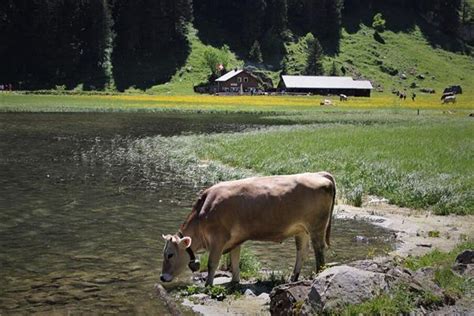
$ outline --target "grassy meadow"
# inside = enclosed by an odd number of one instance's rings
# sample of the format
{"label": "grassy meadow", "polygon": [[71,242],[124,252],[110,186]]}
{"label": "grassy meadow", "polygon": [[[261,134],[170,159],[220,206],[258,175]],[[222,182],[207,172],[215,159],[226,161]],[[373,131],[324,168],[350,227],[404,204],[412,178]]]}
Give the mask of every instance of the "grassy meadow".
{"label": "grassy meadow", "polygon": [[[474,109],[474,94],[465,94],[458,96],[458,101],[454,104],[443,105],[439,99],[439,95],[418,95],[414,102],[409,98],[401,101],[396,95],[375,93],[373,97],[367,98],[351,98],[346,102],[340,102],[338,97],[306,96],[283,96],[279,95],[261,96],[233,96],[193,95],[180,95],[119,94],[111,95],[102,94],[92,95],[55,95],[49,94],[45,95],[14,93],[0,93],[0,112],[60,112],[111,111],[123,112],[132,111],[195,110],[206,111],[305,111],[319,111],[323,110],[342,111],[349,109],[396,109],[427,110],[434,109],[453,112]],[[334,106],[320,106],[320,101],[330,98]]]}
{"label": "grassy meadow", "polygon": [[254,113],[274,126],[260,130],[226,134],[181,136],[180,142],[189,148],[185,155],[194,155],[198,161],[215,161],[234,168],[261,174],[281,174],[325,170],[335,174],[341,198],[355,205],[360,205],[367,195],[374,195],[386,198],[393,204],[415,208],[431,210],[439,214],[474,214],[474,180],[472,171],[474,158],[474,124],[469,114],[474,109],[470,95],[463,94],[457,104],[441,105],[437,97],[428,96],[402,101],[391,95],[383,94],[368,98],[354,98],[341,104],[337,99],[334,106],[319,106],[320,97],[260,96],[247,96],[225,97],[196,95],[192,96],[111,95],[82,96],[11,94],[2,93],[0,97],[0,112],[78,112],[87,111],[96,112],[175,111],[190,112],[245,112]]}

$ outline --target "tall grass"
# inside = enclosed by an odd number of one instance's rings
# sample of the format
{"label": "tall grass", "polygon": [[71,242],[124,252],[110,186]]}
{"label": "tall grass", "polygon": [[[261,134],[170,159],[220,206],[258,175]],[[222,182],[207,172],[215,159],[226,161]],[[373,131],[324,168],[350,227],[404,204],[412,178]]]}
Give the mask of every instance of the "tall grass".
{"label": "tall grass", "polygon": [[447,124],[440,122],[417,122],[397,124],[349,125],[334,124],[309,126],[302,128],[291,127],[261,132],[252,132],[245,134],[231,134],[214,136],[200,148],[199,154],[205,159],[220,161],[227,165],[240,168],[251,169],[263,174],[286,174],[324,170],[332,172],[338,181],[339,187],[345,196],[354,203],[364,194],[371,194],[385,197],[392,203],[403,206],[431,209],[439,214],[473,214],[474,208],[472,167],[474,144],[470,136],[474,134],[474,127],[468,120],[458,120]]}

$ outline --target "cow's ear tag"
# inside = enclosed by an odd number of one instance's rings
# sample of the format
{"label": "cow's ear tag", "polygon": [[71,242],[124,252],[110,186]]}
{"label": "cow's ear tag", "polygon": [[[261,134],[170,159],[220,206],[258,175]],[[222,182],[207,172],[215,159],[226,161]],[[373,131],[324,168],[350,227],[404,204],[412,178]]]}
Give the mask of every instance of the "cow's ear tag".
{"label": "cow's ear tag", "polygon": [[196,272],[200,270],[200,264],[199,260],[195,259],[197,260],[191,261],[188,265],[188,266],[192,272]]}
{"label": "cow's ear tag", "polygon": [[191,246],[192,240],[191,238],[186,236],[186,237],[181,238],[179,242],[179,246],[183,248],[184,249],[189,248]]}

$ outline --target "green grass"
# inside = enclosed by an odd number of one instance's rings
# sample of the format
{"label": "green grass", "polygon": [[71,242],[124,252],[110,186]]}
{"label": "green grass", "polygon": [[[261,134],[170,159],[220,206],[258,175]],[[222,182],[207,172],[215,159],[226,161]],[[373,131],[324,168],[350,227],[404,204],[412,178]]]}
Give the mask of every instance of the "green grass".
{"label": "green grass", "polygon": [[[241,250],[239,266],[240,270],[240,274],[242,279],[247,279],[256,278],[260,276],[260,271],[262,267],[258,259],[252,251],[245,247],[242,247]],[[221,268],[226,270],[230,270],[230,255],[226,254],[221,258],[220,267]],[[201,267],[201,271],[207,271],[208,253],[204,253],[204,254],[200,256]]]}
{"label": "green grass", "polygon": [[[344,31],[341,43],[341,52],[335,59],[339,65],[344,65],[351,75],[359,75],[372,80],[375,86],[380,84],[388,93],[393,88],[399,90],[405,88],[409,90],[412,83],[416,83],[420,87],[435,88],[439,94],[447,85],[458,84],[462,85],[466,92],[474,89],[474,78],[472,74],[474,70],[474,63],[472,57],[454,53],[438,48],[433,48],[417,27],[407,33],[387,31],[381,34],[386,44],[378,43],[373,37],[373,29],[363,26],[357,33],[351,34]],[[399,75],[391,76],[381,70],[381,64],[398,70],[399,74],[403,73],[407,76],[406,80],[401,79]],[[420,74],[424,75],[425,79],[416,78]],[[414,91],[420,91],[417,87]]]}
{"label": "green grass", "polygon": [[[187,97],[171,96],[155,97],[136,95],[128,96],[51,96],[0,94],[0,111],[52,111],[56,112],[95,111],[129,112],[138,111],[175,111],[185,116],[187,111],[234,112],[249,112],[271,125],[287,125],[287,127],[237,134],[222,134],[213,136],[193,137],[183,152],[193,156],[193,161],[208,160],[219,162],[215,170],[223,170],[222,165],[262,174],[279,174],[326,170],[336,175],[340,196],[355,205],[360,205],[365,195],[371,194],[388,198],[392,204],[424,209],[430,209],[439,214],[473,214],[474,208],[472,163],[474,150],[472,118],[468,117],[469,110],[452,108],[441,111],[422,109],[419,116],[414,109],[402,108],[398,105],[384,105],[390,98],[373,98],[362,101],[349,101],[348,107],[321,107],[316,104],[317,98],[269,97]],[[226,179],[230,175],[242,175],[250,172],[225,172],[221,175],[209,175],[208,183]],[[202,170],[182,165],[185,170]],[[364,101],[375,108],[364,108]],[[208,177],[199,171],[200,176]]]}
{"label": "green grass", "polygon": [[[417,301],[419,295],[415,293],[410,292],[407,287],[402,285],[389,294],[381,295],[373,299],[360,304],[348,306],[343,311],[338,311],[337,315],[352,315],[356,316],[361,315],[390,315],[407,314],[416,308],[415,302]],[[423,293],[424,301],[429,300],[435,303],[439,301],[439,299],[435,297],[430,297],[429,293]]]}
{"label": "green grass", "polygon": [[[208,67],[205,63],[204,54],[205,51],[209,46],[202,43],[198,36],[198,32],[194,28],[190,27],[188,33],[188,42],[189,40],[191,50],[185,64],[175,74],[168,83],[154,86],[147,90],[146,93],[156,94],[179,95],[185,95],[194,94],[193,89],[194,86],[201,83],[206,82],[211,73]],[[231,53],[229,57],[229,64],[228,69],[231,69],[235,67],[242,67],[243,63],[236,58],[235,54]]]}
{"label": "green grass", "polygon": [[214,136],[199,149],[200,156],[206,160],[217,160],[227,165],[239,168],[250,169],[262,174],[287,174],[327,170],[336,176],[339,189],[347,199],[355,204],[362,194],[371,194],[386,197],[394,204],[417,208],[431,209],[440,214],[473,214],[474,210],[472,165],[474,148],[474,143],[471,138],[474,133],[474,127],[469,119],[462,119],[442,121],[435,118],[425,118],[390,124],[390,117],[386,117],[383,122],[367,124],[344,124],[334,123],[295,128],[274,129],[269,131],[221,135]]}
{"label": "green grass", "polygon": [[404,266],[412,270],[417,270],[424,267],[434,266],[434,265],[447,267],[451,266],[454,262],[457,255],[463,251],[470,249],[474,249],[474,241],[466,241],[457,246],[456,248],[451,251],[447,252],[442,252],[438,250],[435,250],[425,255],[418,257],[407,257],[404,261]]}

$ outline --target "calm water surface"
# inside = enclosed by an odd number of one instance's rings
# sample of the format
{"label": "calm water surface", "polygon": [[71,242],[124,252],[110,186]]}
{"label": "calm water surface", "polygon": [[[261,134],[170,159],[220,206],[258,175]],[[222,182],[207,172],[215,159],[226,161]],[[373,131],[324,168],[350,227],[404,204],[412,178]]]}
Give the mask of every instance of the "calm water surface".
{"label": "calm water surface", "polygon": [[[167,310],[154,294],[153,285],[158,281],[161,265],[162,233],[175,232],[186,215],[200,190],[189,183],[175,181],[173,171],[156,169],[152,189],[140,175],[139,166],[132,166],[125,160],[106,163],[89,158],[100,150],[108,153],[119,148],[125,148],[130,141],[155,135],[168,136],[184,134],[225,132],[264,127],[267,122],[255,115],[153,114],[0,114],[0,313],[38,313],[42,314],[89,313],[120,313],[165,314]],[[329,255],[329,261],[342,261],[365,257],[369,252],[389,247],[387,240],[389,233],[367,224],[350,221],[335,221],[332,236],[333,249]],[[260,258],[266,268],[288,271],[294,263],[294,242],[290,240],[282,244],[251,243],[250,247]],[[357,234],[371,237],[368,244],[355,243],[354,238]],[[313,263],[311,258],[305,269],[308,274]]]}

